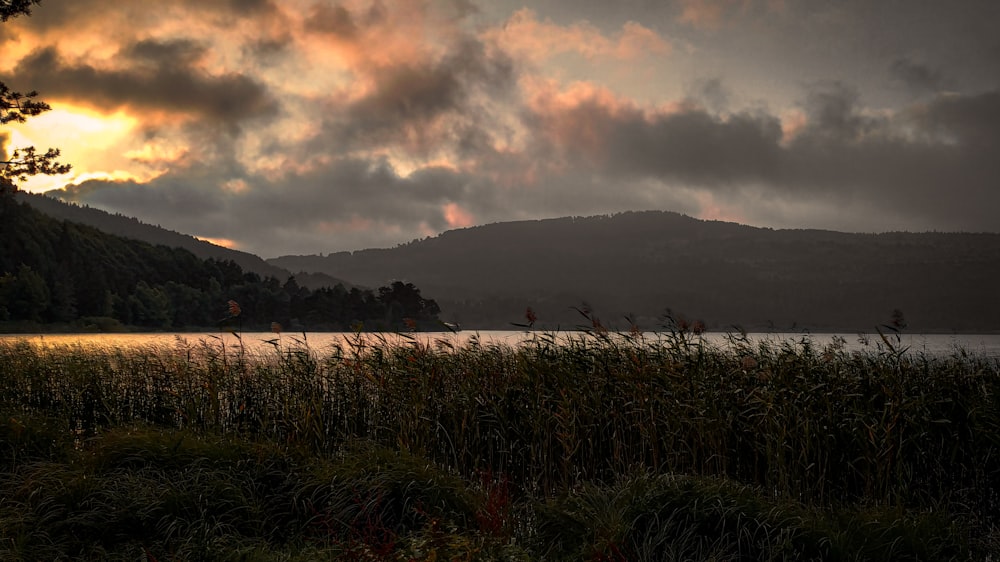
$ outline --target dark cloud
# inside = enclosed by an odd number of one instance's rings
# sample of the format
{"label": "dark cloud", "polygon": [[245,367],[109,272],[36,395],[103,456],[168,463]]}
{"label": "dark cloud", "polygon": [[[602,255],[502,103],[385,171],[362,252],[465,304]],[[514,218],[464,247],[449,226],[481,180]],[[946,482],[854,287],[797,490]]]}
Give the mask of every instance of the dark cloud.
{"label": "dark cloud", "polygon": [[[106,24],[118,17],[131,19],[132,26],[116,27],[113,31],[117,33],[140,28],[144,24],[181,13],[216,20],[223,18],[231,22],[233,18],[275,17],[281,12],[272,0],[173,0],[168,4],[121,3],[111,10],[105,0],[46,0],[33,11],[31,18],[22,18],[18,23],[37,30],[55,30],[64,29],[68,31],[95,23]],[[105,31],[112,31],[105,25]]]}
{"label": "dark cloud", "polygon": [[388,16],[388,10],[381,0],[374,0],[366,12],[363,22],[365,26],[377,25],[385,21]]}
{"label": "dark cloud", "polygon": [[262,83],[245,74],[233,73],[212,76],[191,65],[203,49],[190,41],[159,42],[147,40],[127,46],[118,57],[123,66],[113,69],[103,69],[83,63],[66,62],[53,47],[38,49],[19,61],[12,75],[54,98],[66,99],[106,110],[131,107],[197,115],[206,120],[236,126],[242,119],[272,115],[277,111],[277,103]]}
{"label": "dark cloud", "polygon": [[[191,228],[199,223],[208,224],[224,213],[224,207],[214,181],[207,185],[192,175],[185,174],[181,178],[179,174],[162,178],[146,184],[129,181],[118,182],[99,180],[92,180],[48,193],[68,201],[90,204],[99,208],[112,209],[130,216],[143,216],[146,221],[172,228]],[[200,227],[193,232],[204,229]]]}
{"label": "dark cloud", "polygon": [[[628,178],[647,178],[672,185],[704,189],[734,202],[750,192],[788,203],[824,205],[831,209],[861,207],[865,215],[851,224],[872,224],[875,231],[882,215],[904,216],[909,229],[996,230],[995,212],[1000,203],[1000,123],[1000,92],[969,96],[948,95],[894,116],[867,116],[855,91],[837,83],[811,90],[807,97],[807,123],[791,141],[785,140],[779,119],[764,112],[737,113],[721,118],[693,105],[672,113],[649,114],[634,108],[613,107],[595,98],[564,109],[565,114],[533,115],[538,138],[550,139],[550,153],[561,155],[575,168],[599,174],[610,188]],[[551,133],[552,127],[559,127],[557,136]]]}
{"label": "dark cloud", "polygon": [[350,11],[341,5],[332,5],[322,3],[314,5],[306,22],[306,30],[311,32],[327,34],[342,37],[348,39],[354,38],[358,32],[358,28]]}
{"label": "dark cloud", "polygon": [[226,6],[233,12],[239,14],[270,12],[275,11],[275,4],[270,0],[229,0],[224,2],[208,2],[200,1],[195,4],[205,5],[220,4]]}
{"label": "dark cloud", "polygon": [[363,31],[386,23],[389,15],[388,10],[380,0],[375,0],[365,9],[352,10],[339,3],[318,2],[311,7],[305,25],[305,31],[313,33],[326,35],[345,41],[352,41],[360,39],[360,35]]}
{"label": "dark cloud", "polygon": [[371,121],[383,119],[392,120],[426,120],[447,111],[461,108],[468,100],[471,93],[477,89],[488,91],[493,95],[501,94],[510,88],[514,77],[512,67],[507,59],[488,57],[481,43],[468,38],[449,49],[449,53],[438,61],[426,61],[419,66],[404,64],[372,69],[371,73],[376,84],[373,92],[352,106],[351,113],[356,113]]}
{"label": "dark cloud", "polygon": [[[236,240],[267,258],[288,253],[323,252],[391,246],[451,228],[446,209],[452,203],[471,214],[477,222],[610,212],[649,207],[654,196],[610,189],[586,170],[582,174],[547,178],[545,189],[499,189],[483,177],[448,168],[427,167],[403,177],[383,158],[341,158],[304,172],[291,172],[276,180],[246,176],[246,190],[234,192],[209,183],[201,168],[169,173],[146,184],[127,182],[90,181],[52,194],[101,208],[141,216],[145,221],[198,236]],[[689,212],[698,210],[680,197],[658,194],[654,198],[661,204],[665,201],[674,209]],[[509,165],[523,165],[523,161],[510,160]]]}
{"label": "dark cloud", "polygon": [[538,137],[552,136],[545,129],[558,129],[555,151],[564,151],[574,166],[597,165],[610,176],[636,177],[649,176],[690,185],[722,185],[763,179],[773,176],[778,162],[781,127],[777,118],[761,113],[737,113],[724,118],[713,115],[696,106],[685,107],[676,112],[650,115],[636,108],[610,107],[597,99],[589,99],[574,107],[556,111],[549,115],[537,113],[529,117],[531,125],[539,129]]}
{"label": "dark cloud", "polygon": [[832,82],[812,86],[803,105],[809,122],[808,138],[823,137],[829,139],[853,140],[859,138],[877,127],[877,120],[862,114],[859,91],[840,82]]}
{"label": "dark cloud", "polygon": [[[584,103],[566,118],[581,128],[556,138],[536,129],[534,144],[521,153],[491,152],[479,145],[480,162],[476,173],[441,167],[425,167],[403,177],[385,157],[343,157],[267,180],[249,173],[222,153],[186,169],[177,169],[145,185],[87,181],[64,195],[98,206],[138,214],[148,221],[201,236],[235,239],[265,256],[392,245],[451,227],[445,209],[452,203],[481,222],[573,214],[586,215],[633,209],[666,208],[698,215],[701,209],[692,194],[706,191],[736,206],[747,219],[766,217],[774,221],[784,208],[812,209],[813,226],[841,225],[875,231],[890,228],[957,230],[995,230],[995,209],[1000,208],[1000,166],[994,156],[1000,148],[1000,92],[973,96],[942,96],[890,119],[871,121],[864,134],[845,124],[860,109],[840,96],[825,97],[836,110],[819,108],[814,117],[825,119],[807,126],[792,141],[784,141],[778,119],[765,113],[738,113],[722,118],[691,105],[673,113],[651,115],[632,109]],[[570,162],[568,169],[538,169],[534,183],[504,188],[491,175],[538,167],[546,151]],[[597,152],[582,139],[584,131],[597,131],[605,146]],[[245,188],[233,192],[220,184],[223,177],[242,179]],[[896,130],[917,131],[908,137],[895,134]],[[547,123],[539,117],[532,125],[543,128]]]}
{"label": "dark cloud", "polygon": [[781,173],[770,182],[778,193],[825,198],[837,202],[868,201],[872,223],[877,225],[880,213],[908,216],[910,228],[953,230],[996,230],[995,210],[1000,207],[1000,167],[993,155],[1000,149],[1000,93],[974,96],[944,96],[890,118],[868,119],[857,117],[857,110],[841,101],[831,104],[843,110],[820,112],[821,116],[837,115],[806,129],[783,151]]}
{"label": "dark cloud", "polygon": [[[82,202],[101,208],[142,216],[145,221],[204,237],[236,239],[253,245],[263,255],[276,255],[287,251],[292,243],[318,251],[352,248],[343,241],[332,238],[317,242],[324,231],[350,236],[365,246],[375,240],[389,244],[449,228],[443,209],[450,202],[463,200],[466,177],[449,169],[429,168],[402,178],[384,159],[348,159],[335,160],[322,167],[303,173],[291,173],[277,181],[248,176],[243,177],[245,188],[236,192],[218,185],[219,173],[209,173],[203,164],[187,170],[169,173],[146,184],[92,180],[51,194],[67,200]],[[381,239],[369,229],[351,234],[354,221],[384,225],[387,235]]]}
{"label": "dark cloud", "polygon": [[[522,1],[498,12],[495,4],[448,0],[409,4],[421,17],[401,22],[394,3],[308,2],[302,15],[269,1],[190,0],[150,5],[47,0],[35,18],[17,32],[32,40],[67,37],[22,59],[9,76],[40,90],[49,102],[70,100],[103,109],[153,110],[136,135],[110,149],[135,152],[164,147],[162,174],[146,183],[91,181],[66,188],[62,196],[201,236],[232,239],[265,256],[391,245],[437,232],[472,217],[475,223],[658,208],[699,215],[704,209],[727,206],[749,221],[800,214],[798,226],[964,230],[994,230],[1000,201],[1000,83],[982,69],[997,69],[996,40],[991,4],[969,0],[971,15],[944,3],[920,3],[901,11],[895,3],[845,2],[718,2],[726,32],[680,23],[681,3],[545,0],[531,5],[545,26],[590,25],[612,38],[631,20],[676,45],[661,69],[595,64],[578,74],[549,71],[561,58],[531,65],[532,37],[512,37],[521,51],[476,34],[511,17]],[[99,61],[77,58],[70,45],[76,25],[105,29],[118,54]],[[289,77],[290,72],[308,72],[302,61],[315,61],[332,75]],[[190,32],[170,39],[150,35],[183,27],[169,17],[191,24]],[[207,64],[234,65],[240,72],[206,71]],[[328,49],[330,54],[298,52],[306,48]]]}
{"label": "dark cloud", "polygon": [[454,17],[458,19],[462,19],[473,15],[481,13],[480,9],[475,3],[470,0],[448,0],[447,3]]}
{"label": "dark cloud", "polygon": [[891,77],[916,94],[933,93],[938,92],[945,88],[946,81],[942,73],[924,64],[915,62],[906,57],[895,59],[890,65],[889,70]]}
{"label": "dark cloud", "polygon": [[290,34],[285,34],[276,37],[256,39],[244,44],[242,48],[243,55],[253,59],[264,66],[273,66],[279,63],[282,56],[288,53],[290,48],[294,42]]}
{"label": "dark cloud", "polygon": [[689,184],[722,185],[760,180],[772,176],[777,163],[781,130],[779,121],[771,116],[748,113],[736,114],[724,119],[715,117],[701,110],[692,110],[648,119],[635,115],[618,125],[608,137],[609,149],[619,173],[626,174],[642,170],[665,179]]}
{"label": "dark cloud", "polygon": [[143,65],[147,65],[151,67],[163,66],[184,67],[191,66],[204,56],[207,50],[205,46],[193,40],[187,39],[179,39],[160,41],[145,39],[127,46],[123,51],[122,56]]}
{"label": "dark cloud", "polygon": [[374,74],[376,83],[373,93],[354,104],[351,109],[351,113],[370,123],[381,121],[393,122],[414,120],[423,121],[455,108],[465,98],[465,91],[458,72],[446,63],[437,64],[429,63],[422,66],[401,65],[377,70]]}
{"label": "dark cloud", "polygon": [[707,108],[716,113],[722,112],[728,108],[732,97],[732,92],[723,82],[721,78],[711,78],[696,81],[690,89],[689,96],[695,100],[705,104]]}
{"label": "dark cloud", "polygon": [[943,95],[927,105],[925,111],[917,112],[917,121],[923,129],[936,135],[944,135],[946,144],[953,144],[967,151],[1000,154],[1000,90],[974,95],[965,96],[959,95]]}
{"label": "dark cloud", "polygon": [[324,118],[324,131],[311,142],[310,150],[321,150],[339,147],[350,150],[388,145],[402,147],[415,154],[426,154],[434,150],[454,148],[461,150],[484,136],[489,136],[490,116],[480,103],[479,99],[500,100],[512,95],[517,78],[511,61],[501,53],[488,53],[481,43],[466,36],[452,45],[441,58],[383,66],[374,66],[361,69],[374,85],[367,95],[347,103],[335,100],[327,105]]}
{"label": "dark cloud", "polygon": [[564,24],[585,20],[609,32],[617,30],[628,21],[641,21],[646,25],[656,27],[673,19],[677,11],[676,2],[664,2],[657,0],[618,0],[611,2],[604,0],[535,0],[528,4],[520,0],[492,0],[478,3],[485,9],[502,6],[502,11],[508,14],[527,5],[544,19],[549,19]]}

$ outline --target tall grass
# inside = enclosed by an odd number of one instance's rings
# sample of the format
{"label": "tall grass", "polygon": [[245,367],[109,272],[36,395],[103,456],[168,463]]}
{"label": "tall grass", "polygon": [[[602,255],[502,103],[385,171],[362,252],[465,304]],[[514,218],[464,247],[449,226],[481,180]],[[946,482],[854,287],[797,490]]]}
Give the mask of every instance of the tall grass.
{"label": "tall grass", "polygon": [[[529,552],[559,559],[682,559],[714,553],[718,559],[871,559],[908,552],[913,559],[995,552],[1000,504],[1000,369],[997,359],[963,353],[940,357],[902,351],[889,344],[850,353],[837,343],[818,348],[809,340],[756,343],[736,334],[723,346],[710,346],[685,330],[654,337],[636,333],[539,334],[518,346],[472,341],[464,345],[407,339],[397,343],[360,336],[320,354],[301,341],[277,342],[265,353],[212,340],[161,347],[124,349],[0,342],[0,408],[6,421],[0,441],[6,485],[33,489],[45,479],[57,479],[70,497],[57,496],[53,505],[76,505],[87,529],[123,525],[118,519],[86,519],[101,499],[77,477],[59,472],[89,453],[87,469],[112,480],[96,487],[117,498],[115,488],[138,489],[168,470],[176,498],[139,496],[152,512],[129,524],[182,552],[181,537],[200,548],[228,548],[211,537],[254,537],[253,548],[273,548],[276,525],[295,526],[295,536],[335,535],[339,554],[399,549],[400,529],[411,531],[410,554],[443,548],[440,533],[466,537],[467,552],[515,554],[500,547],[518,544]],[[264,459],[247,480],[297,491],[275,498],[212,473],[239,470],[256,454]],[[183,494],[201,485],[186,478],[216,482],[212,502],[201,503]],[[47,507],[24,499],[17,517],[42,517]],[[330,481],[346,478],[354,495],[331,497]],[[167,521],[155,506],[166,503],[186,514]],[[393,483],[382,482],[368,464],[388,469]]]}

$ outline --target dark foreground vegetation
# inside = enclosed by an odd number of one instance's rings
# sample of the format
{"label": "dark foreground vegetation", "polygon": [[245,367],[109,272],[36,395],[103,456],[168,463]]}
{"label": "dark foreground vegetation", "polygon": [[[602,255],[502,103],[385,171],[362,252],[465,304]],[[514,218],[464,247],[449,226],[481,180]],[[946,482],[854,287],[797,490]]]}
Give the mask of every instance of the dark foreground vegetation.
{"label": "dark foreground vegetation", "polygon": [[46,347],[20,342],[0,346],[0,559],[242,560],[996,560],[1000,549],[1000,366],[997,359],[963,354],[934,358],[897,350],[890,339],[864,353],[800,342],[757,345],[737,336],[724,348],[707,347],[685,331],[658,337],[594,334],[571,338],[542,335],[517,347],[472,342],[457,349],[443,342],[395,345],[361,337],[339,348],[316,350],[299,343],[274,344],[274,352],[256,353],[210,341],[144,349]]}

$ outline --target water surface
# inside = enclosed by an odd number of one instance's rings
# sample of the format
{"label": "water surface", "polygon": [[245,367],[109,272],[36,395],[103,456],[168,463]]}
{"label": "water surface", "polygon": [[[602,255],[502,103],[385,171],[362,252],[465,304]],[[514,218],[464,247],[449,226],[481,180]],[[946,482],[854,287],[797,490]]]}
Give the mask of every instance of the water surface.
{"label": "water surface", "polygon": [[[242,345],[247,351],[264,352],[303,345],[319,354],[361,343],[368,345],[408,345],[419,342],[441,347],[469,345],[474,340],[484,345],[495,344],[515,346],[536,337],[573,338],[585,337],[581,332],[562,332],[554,333],[515,331],[462,331],[455,333],[448,332],[394,333],[354,333],[332,332],[292,333],[246,332],[239,335],[229,332],[173,333],[56,334],[22,334],[0,335],[0,341],[26,340],[39,345],[70,345],[128,348],[152,346],[168,347],[208,345],[238,348]],[[1000,358],[1000,334],[901,334],[898,341],[891,336],[888,341],[893,347],[907,349],[909,353],[923,353],[931,355],[949,355],[960,351]],[[805,342],[818,348],[838,342],[848,351],[878,351],[888,348],[878,334],[749,333],[746,337],[754,344],[761,341],[799,346]],[[727,347],[730,338],[740,336],[721,333],[707,333],[696,337],[709,344]],[[646,333],[642,335],[647,341],[656,342],[670,337],[666,334]]]}

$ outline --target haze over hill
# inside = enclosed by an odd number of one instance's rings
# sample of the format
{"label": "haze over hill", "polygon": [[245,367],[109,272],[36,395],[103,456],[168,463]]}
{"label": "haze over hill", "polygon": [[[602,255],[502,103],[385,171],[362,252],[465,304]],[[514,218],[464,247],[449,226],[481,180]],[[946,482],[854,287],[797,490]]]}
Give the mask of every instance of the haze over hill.
{"label": "haze over hill", "polygon": [[626,314],[646,330],[658,327],[665,311],[704,321],[710,329],[728,329],[735,325],[750,329],[833,331],[868,331],[889,320],[894,310],[902,311],[912,331],[994,331],[1000,329],[1000,297],[995,284],[1000,275],[1000,234],[947,233],[852,234],[817,230],[774,230],[692,218],[670,212],[635,212],[606,216],[500,223],[449,231],[437,236],[393,248],[336,253],[325,256],[284,256],[268,262],[292,271],[318,271],[374,287],[396,278],[412,282],[440,303],[443,318],[470,328],[501,328],[523,321],[526,307],[534,308],[540,328],[572,327],[586,322],[573,307],[588,308],[609,327],[627,328]]}

